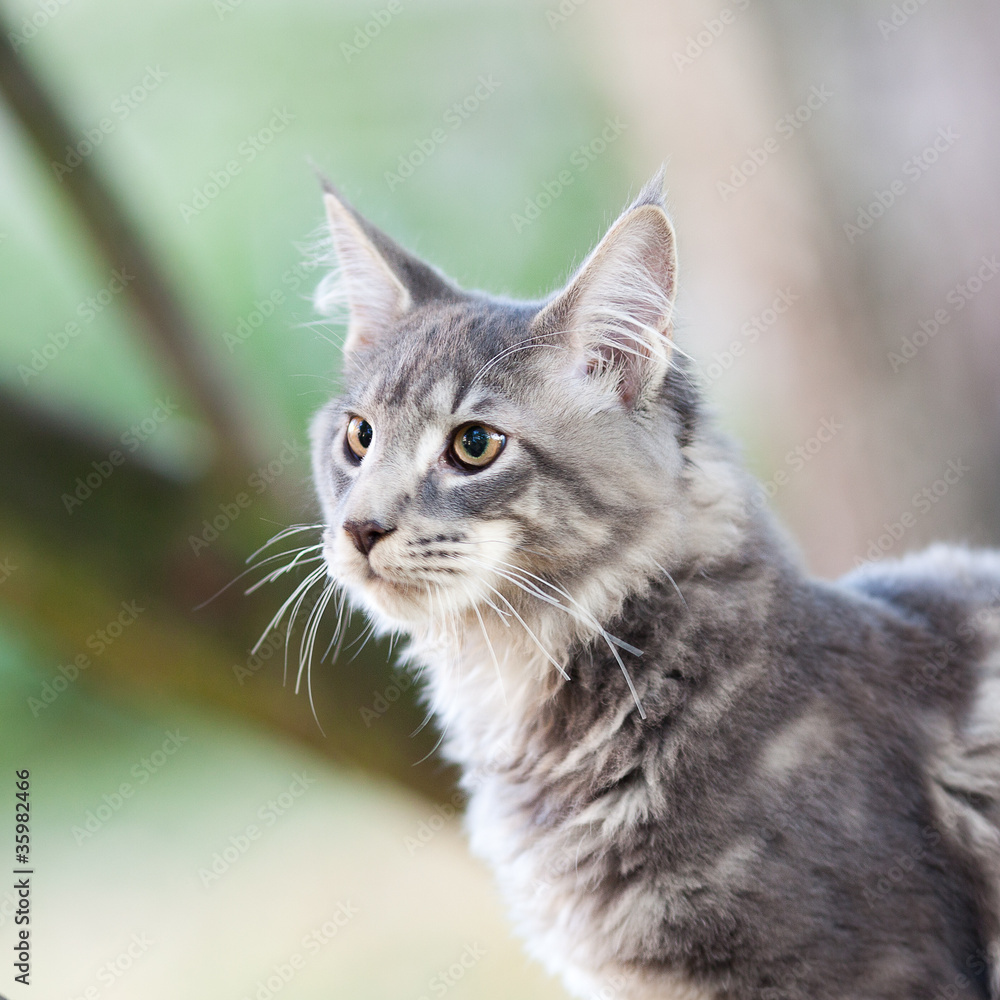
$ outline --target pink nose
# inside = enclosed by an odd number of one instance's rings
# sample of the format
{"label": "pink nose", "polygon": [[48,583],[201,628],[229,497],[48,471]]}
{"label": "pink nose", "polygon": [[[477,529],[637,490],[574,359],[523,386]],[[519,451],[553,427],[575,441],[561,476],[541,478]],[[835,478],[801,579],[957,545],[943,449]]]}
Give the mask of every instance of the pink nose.
{"label": "pink nose", "polygon": [[349,521],[344,523],[344,529],[351,537],[358,551],[367,557],[375,544],[378,540],[391,532],[394,528],[388,528],[375,521],[369,521],[359,522]]}

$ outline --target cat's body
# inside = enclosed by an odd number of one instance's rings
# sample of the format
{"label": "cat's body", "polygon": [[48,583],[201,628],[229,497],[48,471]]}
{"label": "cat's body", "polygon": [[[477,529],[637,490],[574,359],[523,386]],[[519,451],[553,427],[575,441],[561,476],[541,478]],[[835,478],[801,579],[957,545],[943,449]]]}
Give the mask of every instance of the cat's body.
{"label": "cat's body", "polygon": [[944,548],[860,571],[835,586],[810,580],[753,496],[754,487],[704,417],[686,371],[665,349],[675,273],[672,238],[655,184],[626,212],[562,294],[546,303],[517,304],[464,295],[394,246],[331,193],[327,208],[352,318],[345,350],[345,393],[320,414],[314,427],[314,469],[327,524],[324,552],[333,577],[385,627],[406,629],[450,758],[463,768],[472,848],[491,863],[529,949],[580,996],[675,1000],[893,1000],[997,997],[1000,921],[1000,556]]}

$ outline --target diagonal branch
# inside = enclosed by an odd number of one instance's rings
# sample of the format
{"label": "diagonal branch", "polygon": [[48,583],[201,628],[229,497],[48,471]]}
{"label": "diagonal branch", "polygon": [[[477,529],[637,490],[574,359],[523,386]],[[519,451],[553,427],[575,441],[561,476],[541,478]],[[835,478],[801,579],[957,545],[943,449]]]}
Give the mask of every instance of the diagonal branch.
{"label": "diagonal branch", "polygon": [[[216,434],[220,443],[220,464],[232,468],[254,465],[257,449],[247,420],[231,386],[202,342],[155,257],[121,203],[89,160],[84,161],[64,177],[62,186],[93,243],[100,249],[111,268],[121,268],[134,277],[123,292],[157,354],[167,362],[175,377]],[[0,26],[0,94],[46,161],[59,161],[66,147],[73,146],[77,137],[57,106]]]}

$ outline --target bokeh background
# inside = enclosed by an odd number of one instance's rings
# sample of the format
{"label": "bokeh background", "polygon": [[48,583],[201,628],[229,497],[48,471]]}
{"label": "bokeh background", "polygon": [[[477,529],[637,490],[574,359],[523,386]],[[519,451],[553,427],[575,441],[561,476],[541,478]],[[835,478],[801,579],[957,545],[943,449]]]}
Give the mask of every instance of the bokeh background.
{"label": "bokeh background", "polygon": [[[32,987],[19,986],[8,958],[0,969],[0,991],[11,998],[353,998],[560,998],[560,986],[520,954],[487,871],[468,858],[458,820],[461,805],[411,685],[356,620],[338,660],[313,663],[314,719],[304,687],[284,677],[282,625],[256,656],[250,649],[302,575],[297,569],[246,597],[259,569],[200,606],[244,571],[246,558],[283,527],[315,522],[305,450],[307,421],[337,376],[336,330],[314,324],[308,297],[320,275],[308,262],[322,217],[314,164],[377,223],[465,285],[532,297],[557,287],[646,178],[664,161],[681,257],[679,344],[695,358],[707,394],[815,573],[832,578],[867,558],[890,558],[938,538],[988,545],[1000,539],[1000,370],[999,9],[991,1],[553,0],[542,2],[247,0],[0,0],[0,655],[0,871],[13,866],[13,769],[32,771]],[[14,894],[0,877],[0,954],[12,955]]]}

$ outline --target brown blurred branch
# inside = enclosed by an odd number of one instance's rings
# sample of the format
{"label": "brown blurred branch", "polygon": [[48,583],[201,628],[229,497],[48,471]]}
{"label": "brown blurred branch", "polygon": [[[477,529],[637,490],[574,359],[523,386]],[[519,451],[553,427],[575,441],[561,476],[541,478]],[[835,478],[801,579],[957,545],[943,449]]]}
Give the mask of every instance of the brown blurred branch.
{"label": "brown blurred branch", "polygon": [[[425,716],[412,686],[404,685],[386,661],[386,648],[372,644],[358,651],[363,622],[350,627],[339,662],[319,658],[330,635],[321,636],[312,669],[313,694],[325,736],[313,718],[307,692],[294,692],[300,631],[291,640],[289,682],[284,684],[283,628],[276,630],[259,660],[248,650],[301,575],[247,596],[242,590],[257,574],[211,598],[245,569],[241,556],[268,538],[280,513],[277,496],[261,496],[256,520],[240,521],[231,532],[252,529],[242,543],[228,537],[195,558],[187,541],[207,511],[215,508],[222,482],[176,482],[136,459],[124,463],[70,516],[60,497],[76,477],[107,457],[107,446],[87,439],[84,430],[0,392],[0,467],[18,472],[0,477],[0,623],[8,618],[36,644],[41,662],[36,693],[53,677],[59,662],[68,663],[79,653],[95,653],[87,638],[117,615],[123,602],[137,601],[145,610],[120,643],[96,657],[75,683],[116,701],[144,703],[176,698],[254,723],[313,749],[316,753],[441,801],[454,791],[454,771],[443,767],[431,753],[437,737],[430,726],[411,738]],[[389,700],[377,701],[389,689]]]}
{"label": "brown blurred branch", "polygon": [[[62,178],[62,188],[81,220],[91,240],[99,247],[110,267],[122,270],[134,277],[123,292],[158,354],[168,362],[178,381],[222,442],[219,462],[224,466],[254,466],[257,449],[234,393],[202,343],[156,259],[128,213],[90,161],[85,160]],[[72,147],[79,137],[25,60],[17,53],[0,23],[0,94],[46,161],[60,161],[67,146]]]}

